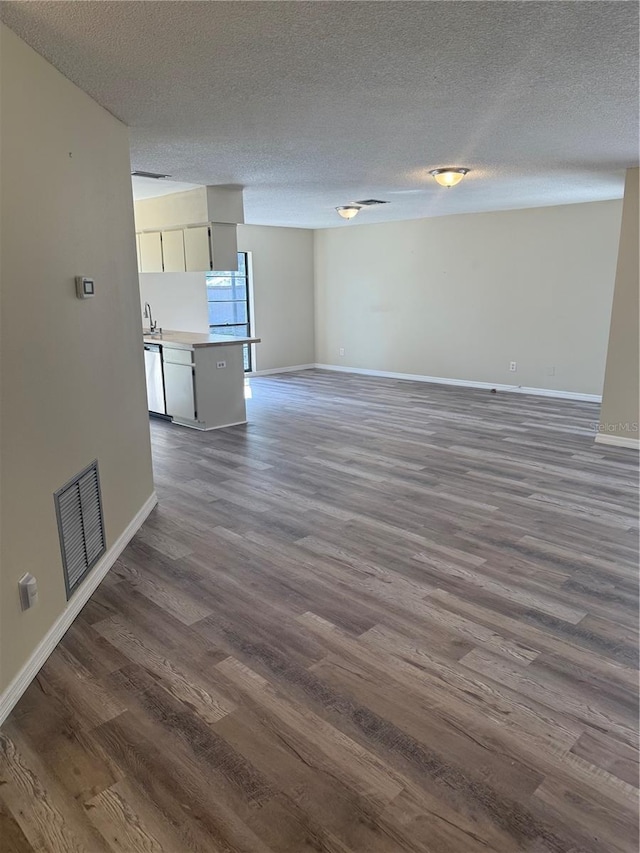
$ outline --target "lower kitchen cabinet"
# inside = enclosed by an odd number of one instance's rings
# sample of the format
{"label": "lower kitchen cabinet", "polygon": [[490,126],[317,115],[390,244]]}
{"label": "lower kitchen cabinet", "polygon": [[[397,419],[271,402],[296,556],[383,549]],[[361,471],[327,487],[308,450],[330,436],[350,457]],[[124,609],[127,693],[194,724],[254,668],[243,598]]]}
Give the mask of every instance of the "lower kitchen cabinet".
{"label": "lower kitchen cabinet", "polygon": [[174,417],[181,419],[196,420],[196,409],[193,368],[182,365],[178,365],[170,363],[165,363],[164,375],[165,379],[165,392],[167,413]]}
{"label": "lower kitchen cabinet", "polygon": [[194,351],[164,347],[163,357],[164,369],[165,394],[167,414],[177,419],[193,421],[197,420],[197,412],[195,388],[195,367],[192,360]]}
{"label": "lower kitchen cabinet", "polygon": [[244,369],[242,341],[228,345],[202,346],[193,348],[175,347],[162,343],[166,413],[175,423],[201,430],[214,429],[246,422],[246,411],[244,393]]}

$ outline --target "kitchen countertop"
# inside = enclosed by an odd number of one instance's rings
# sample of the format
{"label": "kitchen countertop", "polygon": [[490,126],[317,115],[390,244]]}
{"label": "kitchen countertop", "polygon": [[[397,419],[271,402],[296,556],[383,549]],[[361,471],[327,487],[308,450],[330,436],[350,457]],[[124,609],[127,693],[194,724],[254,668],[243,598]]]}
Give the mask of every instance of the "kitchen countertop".
{"label": "kitchen countertop", "polygon": [[143,337],[144,343],[166,345],[176,348],[187,349],[203,347],[237,345],[260,343],[261,339],[254,337],[238,337],[209,333],[196,333],[171,330],[163,330],[158,334],[152,334],[143,331]]}

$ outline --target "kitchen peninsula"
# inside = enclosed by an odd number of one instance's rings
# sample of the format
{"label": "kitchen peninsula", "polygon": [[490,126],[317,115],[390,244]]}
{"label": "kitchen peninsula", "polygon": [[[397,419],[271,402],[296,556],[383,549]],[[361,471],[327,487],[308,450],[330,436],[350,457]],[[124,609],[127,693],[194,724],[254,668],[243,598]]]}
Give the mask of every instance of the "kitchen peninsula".
{"label": "kitchen peninsula", "polygon": [[155,332],[143,331],[149,412],[172,418],[174,423],[200,430],[209,430],[246,423],[246,416],[243,350],[243,345],[260,343],[260,339],[253,337],[234,337],[225,335],[164,330]]}

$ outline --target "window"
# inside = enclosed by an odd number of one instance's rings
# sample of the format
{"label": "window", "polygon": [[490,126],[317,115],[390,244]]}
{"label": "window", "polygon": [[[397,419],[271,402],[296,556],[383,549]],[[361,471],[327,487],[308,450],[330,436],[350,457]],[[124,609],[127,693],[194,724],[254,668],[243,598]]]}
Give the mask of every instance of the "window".
{"label": "window", "polygon": [[[247,253],[238,253],[238,271],[214,271],[206,274],[209,322],[211,332],[239,337],[250,337],[250,313]],[[245,372],[251,370],[251,345],[244,345],[243,350]]]}

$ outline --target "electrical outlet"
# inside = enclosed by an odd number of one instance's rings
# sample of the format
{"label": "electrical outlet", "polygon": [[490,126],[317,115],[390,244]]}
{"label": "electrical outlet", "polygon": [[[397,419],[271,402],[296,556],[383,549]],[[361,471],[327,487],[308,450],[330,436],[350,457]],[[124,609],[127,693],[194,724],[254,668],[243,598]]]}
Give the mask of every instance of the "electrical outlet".
{"label": "electrical outlet", "polygon": [[216,365],[217,368],[225,368],[226,366],[226,361],[218,361]]}
{"label": "electrical outlet", "polygon": [[554,365],[547,367],[547,376],[555,376],[555,367]]}
{"label": "electrical outlet", "polygon": [[344,356],[345,354],[345,349],[342,347],[340,347],[339,350],[339,354],[340,356]]}
{"label": "electrical outlet", "polygon": [[517,362],[513,361],[511,361],[509,365],[509,368],[510,372],[516,372],[517,370]]}

